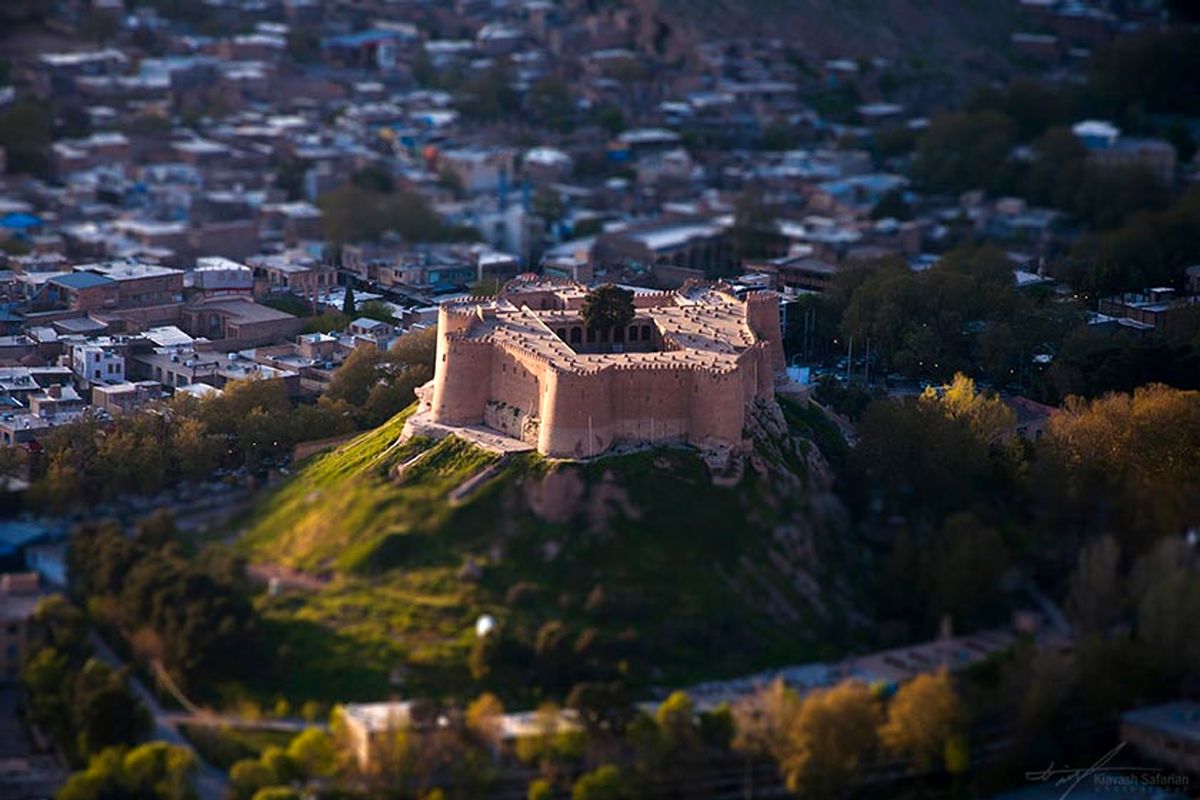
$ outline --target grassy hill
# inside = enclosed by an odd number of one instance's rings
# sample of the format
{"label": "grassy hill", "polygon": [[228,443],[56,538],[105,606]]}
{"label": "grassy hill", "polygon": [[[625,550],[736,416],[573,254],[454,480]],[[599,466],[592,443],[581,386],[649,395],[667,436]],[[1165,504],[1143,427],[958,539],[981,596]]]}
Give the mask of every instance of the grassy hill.
{"label": "grassy hill", "polygon": [[[623,677],[635,685],[674,684],[822,655],[837,645],[846,620],[853,618],[854,593],[837,504],[828,491],[827,463],[812,440],[835,452],[839,441],[815,412],[788,407],[785,416],[766,414],[756,454],[736,487],[714,487],[703,460],[689,448],[661,448],[579,464],[554,463],[529,453],[513,457],[458,503],[446,495],[498,458],[457,439],[397,441],[406,414],[336,450],[316,457],[262,503],[239,544],[248,559],[331,576],[324,589],[259,597],[266,642],[278,667],[250,691],[277,690],[294,701],[380,698],[394,688],[403,693],[469,696],[488,686],[524,700],[563,691],[575,680]],[[511,647],[504,657],[524,677],[508,682],[503,663],[480,681],[472,680],[467,664],[478,614],[493,614]],[[404,681],[389,688],[389,674]]]}

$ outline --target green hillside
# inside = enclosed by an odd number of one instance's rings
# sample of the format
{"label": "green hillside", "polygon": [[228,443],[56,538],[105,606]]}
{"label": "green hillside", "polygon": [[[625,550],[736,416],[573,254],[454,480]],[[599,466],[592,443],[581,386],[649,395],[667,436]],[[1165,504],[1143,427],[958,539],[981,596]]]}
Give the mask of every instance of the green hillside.
{"label": "green hillside", "polygon": [[[791,408],[765,421],[781,430],[760,433],[761,446],[736,487],[715,487],[700,456],[687,448],[663,448],[576,464],[554,463],[529,453],[513,457],[458,503],[447,500],[448,493],[498,458],[454,438],[396,443],[405,415],[308,464],[262,504],[240,544],[249,560],[333,575],[320,591],[291,590],[259,599],[268,645],[278,649],[280,670],[263,685],[283,685],[290,699],[350,700],[403,692],[468,695],[486,687],[526,699],[563,692],[576,680],[624,677],[636,685],[684,682],[818,655],[839,643],[854,601],[836,501],[827,493],[827,464],[811,442],[817,438],[831,451],[838,441],[815,412]],[[501,625],[497,652],[476,653],[476,679],[467,670],[480,613],[491,613]],[[389,688],[388,674],[404,681]]]}

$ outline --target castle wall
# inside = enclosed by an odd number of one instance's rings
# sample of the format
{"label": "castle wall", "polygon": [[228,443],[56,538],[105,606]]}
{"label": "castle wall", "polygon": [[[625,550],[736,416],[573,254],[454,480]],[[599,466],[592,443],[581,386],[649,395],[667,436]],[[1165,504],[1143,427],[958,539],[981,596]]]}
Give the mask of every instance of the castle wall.
{"label": "castle wall", "polygon": [[[741,367],[738,373],[741,379],[743,402],[749,403],[762,394],[761,381],[761,374],[765,367],[764,363],[766,360],[758,349],[754,349],[743,354],[740,360]],[[767,372],[769,377],[770,372],[768,367]]]}
{"label": "castle wall", "polygon": [[490,389],[484,415],[484,424],[517,439],[527,439],[530,421],[540,416],[541,394],[539,377],[548,369],[543,365],[497,347],[491,360]]}
{"label": "castle wall", "polygon": [[610,378],[614,439],[619,442],[660,442],[685,440],[688,434],[689,420],[688,396],[691,389],[693,370],[682,367],[648,369],[612,369]]}
{"label": "castle wall", "polygon": [[538,441],[538,450],[545,455],[568,458],[588,457],[602,453],[613,444],[612,395],[610,385],[611,369],[589,374],[578,374],[550,368],[546,373],[543,392],[542,417]]}
{"label": "castle wall", "polygon": [[757,397],[774,397],[774,380],[778,371],[774,363],[774,355],[769,345],[757,349],[757,370],[758,386]]}
{"label": "castle wall", "polygon": [[691,395],[689,442],[698,443],[706,439],[719,439],[736,442],[741,440],[745,413],[744,374],[750,367],[744,364],[742,369],[725,373],[719,373],[707,370],[695,370]]}

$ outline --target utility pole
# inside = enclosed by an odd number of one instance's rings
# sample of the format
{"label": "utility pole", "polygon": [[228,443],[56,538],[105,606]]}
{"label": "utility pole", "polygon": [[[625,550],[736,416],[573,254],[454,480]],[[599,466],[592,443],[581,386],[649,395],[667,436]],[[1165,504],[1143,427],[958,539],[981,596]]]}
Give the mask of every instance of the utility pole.
{"label": "utility pole", "polygon": [[853,338],[851,334],[848,341],[848,350],[846,376],[847,382],[849,382],[852,374],[852,364],[853,342]]}
{"label": "utility pole", "polygon": [[593,438],[592,417],[589,413],[588,420],[588,443],[589,459],[593,458],[594,454],[593,449]]}
{"label": "utility pole", "polygon": [[868,388],[870,385],[869,377],[870,357],[870,345],[871,341],[868,337],[867,343],[864,370],[864,382]]}

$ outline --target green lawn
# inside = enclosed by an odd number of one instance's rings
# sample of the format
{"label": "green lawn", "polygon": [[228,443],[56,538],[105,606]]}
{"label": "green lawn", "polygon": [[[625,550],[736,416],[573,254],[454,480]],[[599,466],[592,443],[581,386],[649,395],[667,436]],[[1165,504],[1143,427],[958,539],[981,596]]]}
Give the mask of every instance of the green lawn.
{"label": "green lawn", "polygon": [[[253,560],[316,572],[332,570],[347,573],[372,572],[382,552],[405,549],[404,538],[436,528],[447,511],[444,494],[497,457],[452,437],[436,442],[418,437],[396,444],[411,408],[379,428],[332,451],[317,456],[292,479],[260,503],[260,511],[250,519],[238,548]],[[389,470],[426,450],[430,451],[397,483]]]}

